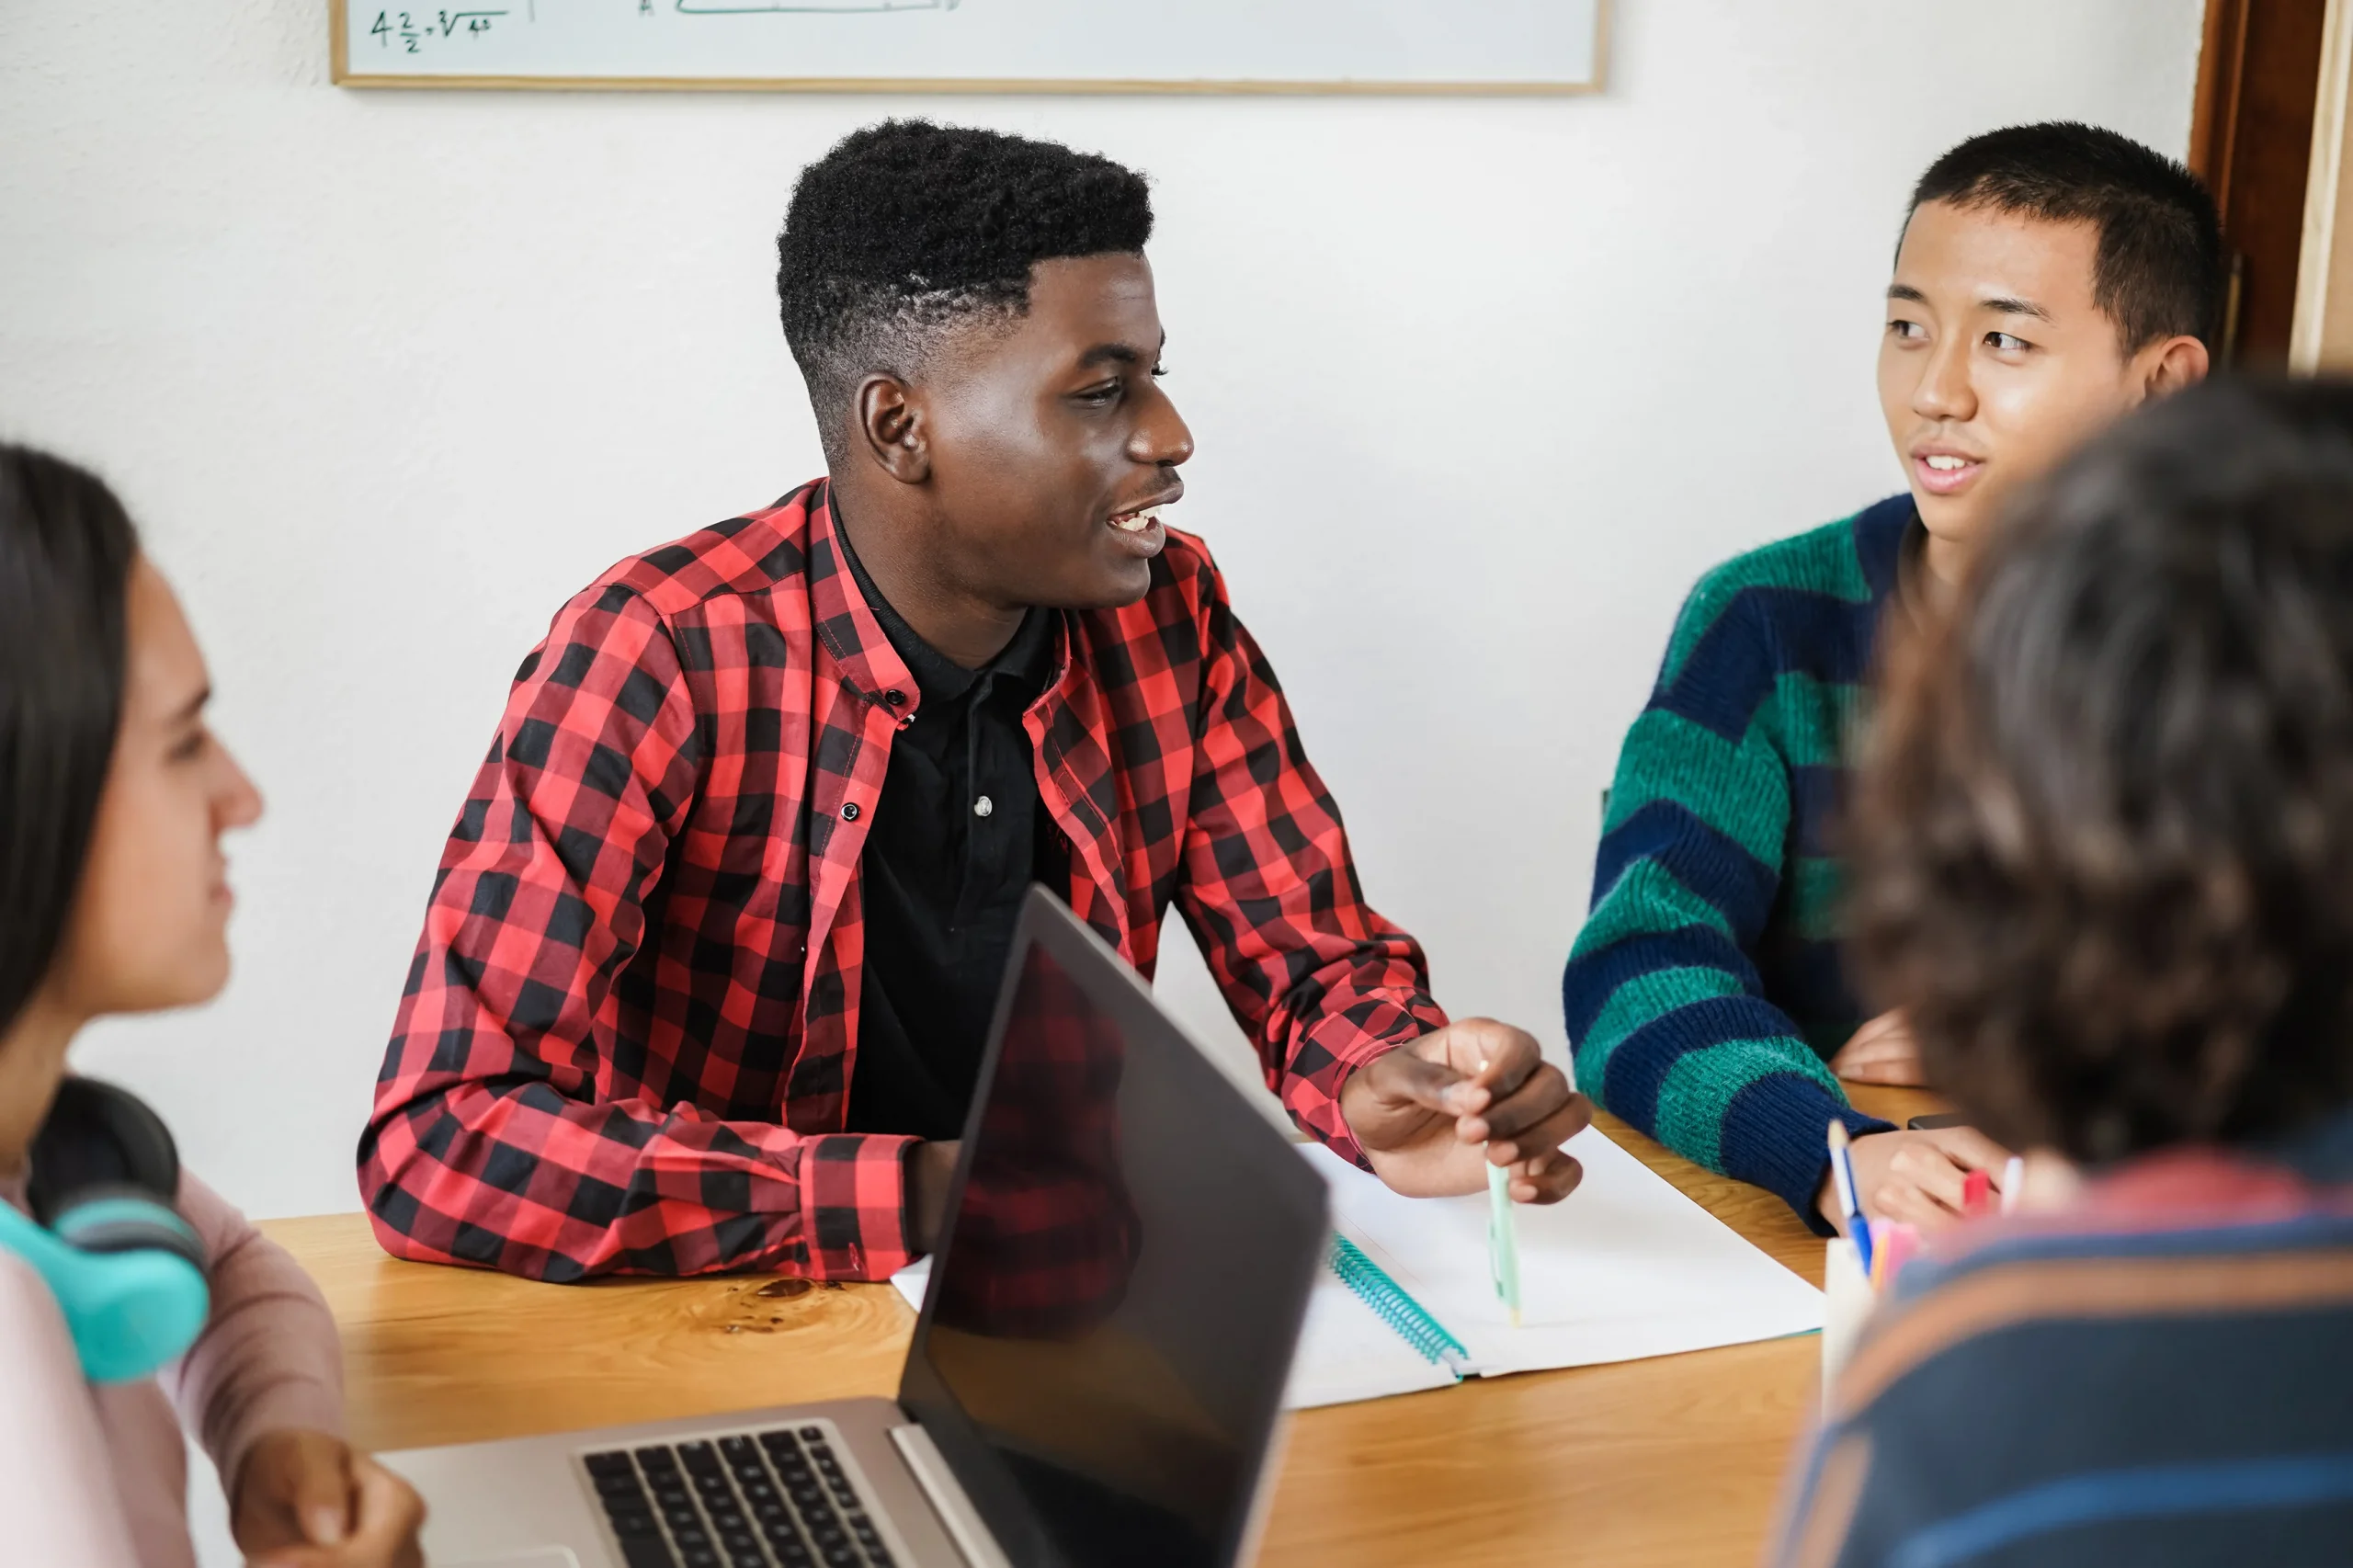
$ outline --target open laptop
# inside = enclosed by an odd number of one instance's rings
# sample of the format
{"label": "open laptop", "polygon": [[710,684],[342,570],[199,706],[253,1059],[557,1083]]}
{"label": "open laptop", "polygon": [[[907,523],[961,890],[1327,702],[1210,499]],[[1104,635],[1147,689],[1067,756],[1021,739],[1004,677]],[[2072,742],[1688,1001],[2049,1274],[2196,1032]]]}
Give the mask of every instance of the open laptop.
{"label": "open laptop", "polygon": [[415,1484],[432,1509],[423,1542],[436,1568],[1090,1568],[1097,1564],[1219,1568],[1248,1560],[1275,1470],[1281,1393],[1326,1235],[1326,1189],[1306,1163],[1162,1011],[1136,973],[1051,894],[1032,887],[1018,923],[951,1189],[948,1222],[895,1400],[870,1398],[380,1456]]}

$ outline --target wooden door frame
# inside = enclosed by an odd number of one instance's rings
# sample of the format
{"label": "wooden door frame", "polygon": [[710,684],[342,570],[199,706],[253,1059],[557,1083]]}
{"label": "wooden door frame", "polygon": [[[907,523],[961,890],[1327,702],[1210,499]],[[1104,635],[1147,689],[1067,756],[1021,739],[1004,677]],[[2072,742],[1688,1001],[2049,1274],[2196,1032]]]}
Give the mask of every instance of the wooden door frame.
{"label": "wooden door frame", "polygon": [[2216,348],[2221,362],[2279,368],[2290,358],[2313,167],[2314,97],[2335,0],[2206,0],[2188,161],[2213,196],[2227,245],[2227,293]]}
{"label": "wooden door frame", "polygon": [[2353,0],[2329,0],[2323,46],[2289,364],[2291,371],[2304,374],[2353,368],[2353,245],[2337,244],[2340,218],[2353,220],[2353,158],[2347,155],[2347,137],[2353,132]]}
{"label": "wooden door frame", "polygon": [[2231,109],[2238,95],[2243,67],[2248,0],[2207,0],[2197,77],[2188,164],[2205,182],[2219,206],[2227,204],[2231,151],[2236,122]]}

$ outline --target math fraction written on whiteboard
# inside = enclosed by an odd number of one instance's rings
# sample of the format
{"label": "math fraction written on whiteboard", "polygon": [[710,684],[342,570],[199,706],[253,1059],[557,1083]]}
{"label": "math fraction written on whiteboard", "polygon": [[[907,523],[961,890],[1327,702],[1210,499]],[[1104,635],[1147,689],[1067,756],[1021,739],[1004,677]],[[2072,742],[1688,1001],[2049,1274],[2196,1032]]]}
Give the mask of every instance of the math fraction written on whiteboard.
{"label": "math fraction written on whiteboard", "polygon": [[466,35],[476,36],[489,32],[496,22],[509,14],[504,9],[443,10],[430,12],[398,10],[378,10],[369,30],[370,40],[385,50],[399,49],[409,54],[419,54],[428,42]]}

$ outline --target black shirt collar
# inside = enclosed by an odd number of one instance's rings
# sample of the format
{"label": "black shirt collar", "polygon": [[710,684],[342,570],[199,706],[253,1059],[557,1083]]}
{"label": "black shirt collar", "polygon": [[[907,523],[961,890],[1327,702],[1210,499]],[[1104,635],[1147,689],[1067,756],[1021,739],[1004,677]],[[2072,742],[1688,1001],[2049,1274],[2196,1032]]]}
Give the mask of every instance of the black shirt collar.
{"label": "black shirt collar", "polygon": [[983,678],[1010,677],[1027,701],[1043,689],[1052,656],[1053,613],[1037,606],[1029,608],[1013,638],[988,665],[978,670],[966,669],[933,648],[891,606],[865,569],[842,521],[837,494],[833,501],[837,537],[858,589],[887,638],[914,676],[926,701],[952,701],[966,696]]}

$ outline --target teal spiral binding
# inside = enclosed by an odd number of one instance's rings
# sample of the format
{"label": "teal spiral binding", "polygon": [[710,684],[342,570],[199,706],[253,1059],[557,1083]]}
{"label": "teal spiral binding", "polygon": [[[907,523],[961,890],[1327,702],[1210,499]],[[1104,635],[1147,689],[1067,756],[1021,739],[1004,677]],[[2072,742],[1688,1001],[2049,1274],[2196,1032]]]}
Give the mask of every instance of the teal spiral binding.
{"label": "teal spiral binding", "polygon": [[1427,1360],[1438,1363],[1450,1351],[1456,1358],[1468,1358],[1468,1349],[1370,1258],[1345,1236],[1335,1234],[1328,1260],[1333,1273],[1387,1324]]}

